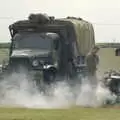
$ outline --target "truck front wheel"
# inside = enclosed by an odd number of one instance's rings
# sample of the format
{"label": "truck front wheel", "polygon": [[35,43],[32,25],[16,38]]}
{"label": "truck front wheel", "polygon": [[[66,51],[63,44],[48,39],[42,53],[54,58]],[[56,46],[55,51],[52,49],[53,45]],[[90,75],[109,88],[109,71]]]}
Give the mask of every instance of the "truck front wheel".
{"label": "truck front wheel", "polygon": [[43,74],[44,80],[44,81],[46,84],[50,84],[55,82],[56,74],[56,70],[50,69],[48,70],[44,70]]}

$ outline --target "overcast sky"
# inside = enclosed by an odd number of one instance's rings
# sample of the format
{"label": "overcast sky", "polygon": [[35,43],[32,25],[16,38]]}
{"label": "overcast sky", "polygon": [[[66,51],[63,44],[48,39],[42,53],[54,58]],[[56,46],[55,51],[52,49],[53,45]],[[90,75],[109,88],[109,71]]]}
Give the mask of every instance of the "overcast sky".
{"label": "overcast sky", "polygon": [[120,0],[0,0],[0,42],[9,42],[10,40],[10,35],[8,29],[8,25],[13,23],[13,22],[21,19],[25,19],[30,13],[37,13],[41,12],[46,13],[49,15],[53,15],[57,17],[61,17],[72,16],[81,17],[86,20],[90,21],[94,25],[96,40],[96,42],[101,42],[105,41],[106,42],[115,41],[120,42]]}

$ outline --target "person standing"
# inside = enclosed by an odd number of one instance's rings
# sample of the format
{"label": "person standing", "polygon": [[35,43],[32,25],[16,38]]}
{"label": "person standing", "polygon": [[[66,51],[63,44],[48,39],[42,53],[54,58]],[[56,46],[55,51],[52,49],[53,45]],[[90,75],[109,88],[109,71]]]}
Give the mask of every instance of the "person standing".
{"label": "person standing", "polygon": [[91,51],[90,51],[86,57],[86,63],[88,70],[88,78],[91,85],[95,85],[96,87],[97,83],[97,77],[96,76],[97,66],[99,62],[99,58],[97,54],[100,48],[96,46],[94,46]]}

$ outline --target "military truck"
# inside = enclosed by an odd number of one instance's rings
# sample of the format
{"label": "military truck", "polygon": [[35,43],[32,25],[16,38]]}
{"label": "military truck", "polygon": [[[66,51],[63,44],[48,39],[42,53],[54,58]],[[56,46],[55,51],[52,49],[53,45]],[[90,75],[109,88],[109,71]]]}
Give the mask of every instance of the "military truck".
{"label": "military truck", "polygon": [[56,79],[54,78],[66,77],[68,80],[68,78],[72,80],[73,79],[79,74],[85,73],[87,69],[85,63],[85,57],[91,48],[91,47],[95,45],[94,31],[93,27],[91,23],[81,18],[72,17],[60,18],[56,18],[53,16],[49,16],[45,14],[30,14],[26,20],[22,20],[14,22],[14,23],[9,26],[9,30],[11,35],[11,42],[9,56],[9,61],[7,66],[8,67],[4,68],[6,72],[10,74],[14,72],[19,72],[20,68],[21,68],[27,71],[26,73],[35,76],[37,76],[37,81],[39,81],[40,77],[41,74],[42,76],[44,84],[45,83],[50,83],[55,81]]}

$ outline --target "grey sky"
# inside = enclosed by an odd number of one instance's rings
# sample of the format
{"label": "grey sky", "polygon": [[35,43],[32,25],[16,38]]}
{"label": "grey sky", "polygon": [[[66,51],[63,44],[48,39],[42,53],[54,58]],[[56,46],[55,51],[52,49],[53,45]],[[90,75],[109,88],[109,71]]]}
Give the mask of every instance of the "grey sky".
{"label": "grey sky", "polygon": [[48,15],[53,15],[57,17],[61,17],[72,16],[81,17],[93,23],[95,30],[96,42],[101,42],[105,41],[106,42],[110,41],[115,40],[120,42],[120,25],[103,25],[106,24],[120,24],[120,1],[118,0],[0,0],[1,4],[0,5],[0,18],[3,17],[8,17],[8,19],[0,19],[0,32],[1,30],[0,38],[0,42],[6,42],[10,41],[10,35],[8,29],[8,25],[15,21],[20,19],[24,19],[31,13],[36,13],[42,12],[50,14]]}

